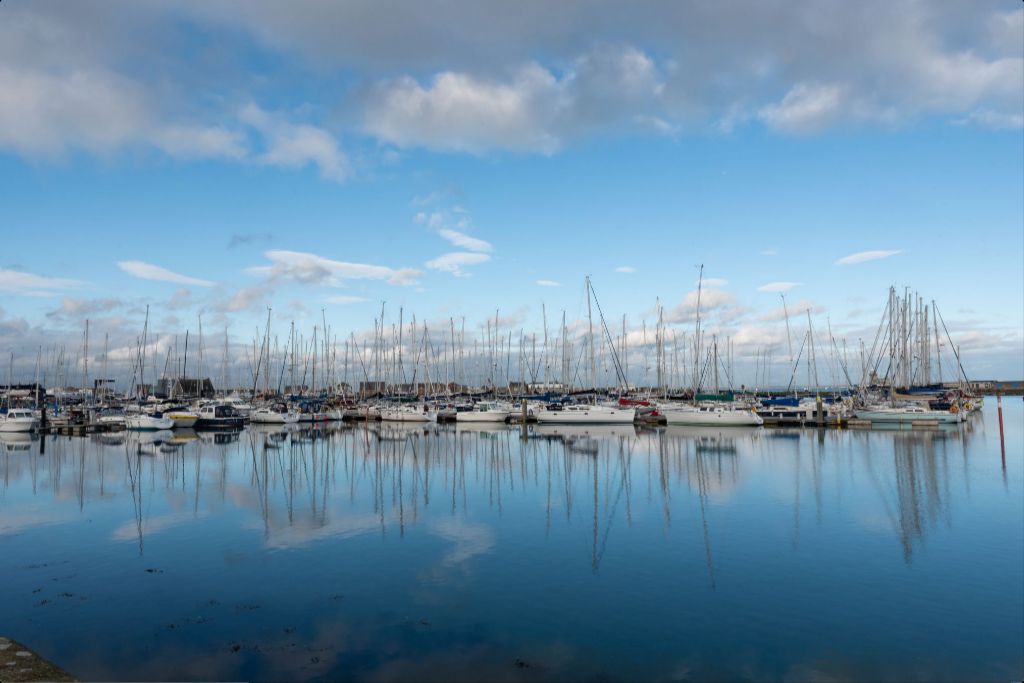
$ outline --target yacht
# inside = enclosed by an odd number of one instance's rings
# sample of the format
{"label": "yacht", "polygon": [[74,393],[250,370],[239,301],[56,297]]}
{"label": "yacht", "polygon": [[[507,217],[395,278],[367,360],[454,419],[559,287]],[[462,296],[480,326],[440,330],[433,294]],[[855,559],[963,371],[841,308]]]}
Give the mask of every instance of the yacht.
{"label": "yacht", "polygon": [[733,426],[763,426],[764,420],[752,410],[718,404],[672,405],[665,404],[658,407],[658,412],[665,417],[667,424],[672,425],[710,425]]}
{"label": "yacht", "polygon": [[299,422],[299,413],[288,409],[285,405],[281,404],[273,407],[265,407],[253,410],[250,414],[250,421],[255,424],[294,424]]}
{"label": "yacht", "polygon": [[581,404],[571,405],[551,404],[539,410],[534,410],[533,413],[538,423],[563,424],[630,424],[634,422],[636,412],[635,408],[620,408],[598,405]]}
{"label": "yacht", "polygon": [[488,422],[505,422],[514,411],[510,404],[497,402],[479,402],[474,405],[471,410],[456,412],[455,417],[456,422],[461,423]]}
{"label": "yacht", "polygon": [[174,420],[159,413],[152,414],[138,413],[125,417],[125,424],[127,429],[135,431],[152,431],[169,430],[174,427]]}
{"label": "yacht", "polygon": [[868,420],[874,423],[890,423],[907,424],[918,421],[934,421],[940,423],[958,423],[961,419],[961,415],[957,412],[927,409],[919,406],[896,407],[884,406],[869,406],[869,407],[855,411],[855,417],[864,420]]}
{"label": "yacht", "polygon": [[236,416],[240,417],[244,419],[249,417],[253,407],[236,394],[232,394],[219,400],[219,405],[228,406],[234,409]]}
{"label": "yacht", "polygon": [[405,405],[383,406],[379,408],[380,415],[380,419],[384,421],[397,422],[436,422],[436,413],[429,408],[425,403],[421,406],[413,405]]}
{"label": "yacht", "polygon": [[244,425],[245,420],[232,405],[220,403],[203,406],[199,412],[199,418],[195,424],[195,429],[217,429],[240,430]]}
{"label": "yacht", "polygon": [[12,433],[13,432],[29,432],[35,429],[37,425],[37,421],[32,411],[28,409],[12,408],[5,413],[0,415],[0,432]]}

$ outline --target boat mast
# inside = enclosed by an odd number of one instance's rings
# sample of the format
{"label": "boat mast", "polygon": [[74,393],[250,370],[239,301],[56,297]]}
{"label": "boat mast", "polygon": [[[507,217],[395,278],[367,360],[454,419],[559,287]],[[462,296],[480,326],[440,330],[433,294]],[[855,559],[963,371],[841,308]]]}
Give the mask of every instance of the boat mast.
{"label": "boat mast", "polygon": [[703,264],[700,265],[698,284],[696,310],[695,339],[694,370],[694,398],[700,389],[700,374],[701,344],[700,310],[702,291],[702,286]]}

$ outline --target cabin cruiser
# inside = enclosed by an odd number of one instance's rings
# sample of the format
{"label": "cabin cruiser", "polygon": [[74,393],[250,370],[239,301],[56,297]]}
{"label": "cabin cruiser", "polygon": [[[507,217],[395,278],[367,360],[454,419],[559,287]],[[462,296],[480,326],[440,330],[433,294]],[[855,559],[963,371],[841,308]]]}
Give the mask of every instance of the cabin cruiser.
{"label": "cabin cruiser", "polygon": [[583,424],[631,424],[635,421],[636,412],[635,408],[620,408],[601,405],[579,404],[568,405],[558,404],[549,404],[541,409],[532,411],[538,423]]}
{"label": "cabin cruiser", "polygon": [[245,420],[232,405],[219,403],[203,406],[199,412],[199,418],[195,424],[195,429],[217,429],[240,430],[244,425]]}
{"label": "cabin cruiser", "polygon": [[473,405],[472,410],[460,411],[455,412],[455,420],[459,423],[490,422],[505,422],[514,411],[513,407],[510,404],[498,402],[480,402]]}
{"label": "cabin cruiser", "polygon": [[222,398],[217,402],[221,405],[230,407],[234,409],[236,416],[245,419],[249,417],[253,407],[236,394],[232,394]]}
{"label": "cabin cruiser", "polygon": [[738,408],[731,405],[724,405],[720,403],[702,403],[694,405],[671,405],[667,404],[659,405],[658,411],[666,420],[668,425],[709,425],[732,426],[763,426],[764,420],[752,410]]}
{"label": "cabin cruiser", "polygon": [[0,414],[0,432],[12,433],[15,432],[29,432],[35,429],[38,422],[31,409],[9,408],[6,413]]}

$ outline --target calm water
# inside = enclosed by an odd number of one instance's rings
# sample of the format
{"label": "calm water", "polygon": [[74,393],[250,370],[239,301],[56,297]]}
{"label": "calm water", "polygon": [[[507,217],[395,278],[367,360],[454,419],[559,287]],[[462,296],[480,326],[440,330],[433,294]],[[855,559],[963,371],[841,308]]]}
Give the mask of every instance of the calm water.
{"label": "calm water", "polygon": [[533,430],[524,442],[518,429],[359,427],[310,432],[247,431],[229,441],[190,434],[162,444],[140,443],[138,436],[36,439],[23,444],[4,439],[0,464],[0,633],[22,641],[84,680],[204,679],[515,680],[572,679],[1009,680],[1024,677],[1024,417],[1020,397],[1005,400],[1006,460],[1002,465],[994,398],[988,398],[984,414],[954,431],[759,431],[591,429]]}

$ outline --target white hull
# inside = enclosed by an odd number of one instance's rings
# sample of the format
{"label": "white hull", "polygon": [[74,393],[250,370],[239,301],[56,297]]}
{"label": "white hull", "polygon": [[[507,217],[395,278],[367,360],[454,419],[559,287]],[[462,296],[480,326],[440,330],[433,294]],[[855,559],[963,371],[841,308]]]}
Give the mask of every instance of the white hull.
{"label": "white hull", "polygon": [[619,409],[602,406],[569,406],[559,410],[535,410],[533,414],[539,424],[633,424],[635,417],[635,409]]}
{"label": "white hull", "polygon": [[874,423],[909,424],[918,421],[933,421],[941,423],[957,423],[962,420],[960,414],[945,411],[925,410],[909,410],[887,409],[885,410],[864,410],[855,412],[855,417],[859,419],[868,420]]}
{"label": "white hull", "polygon": [[668,425],[717,426],[743,426],[750,427],[763,425],[763,419],[751,410],[716,409],[702,409],[685,407],[676,408],[670,407],[658,407],[658,413],[664,416]]}
{"label": "white hull", "polygon": [[299,422],[299,414],[294,412],[282,413],[264,410],[255,410],[250,415],[250,421],[255,424],[294,424]]}
{"label": "white hull", "polygon": [[7,433],[21,433],[30,432],[36,427],[36,422],[34,418],[10,418],[0,420],[0,432]]}
{"label": "white hull", "polygon": [[482,410],[478,411],[468,411],[456,413],[456,422],[463,423],[501,423],[505,422],[511,413],[511,411],[505,410]]}
{"label": "white hull", "polygon": [[391,408],[380,408],[380,418],[382,421],[395,422],[405,422],[424,423],[436,421],[436,414],[429,412],[423,412],[417,409],[412,410]]}
{"label": "white hull", "polygon": [[174,421],[169,418],[160,417],[160,418],[147,415],[135,415],[126,418],[125,422],[127,429],[135,431],[148,431],[169,430],[174,427]]}

